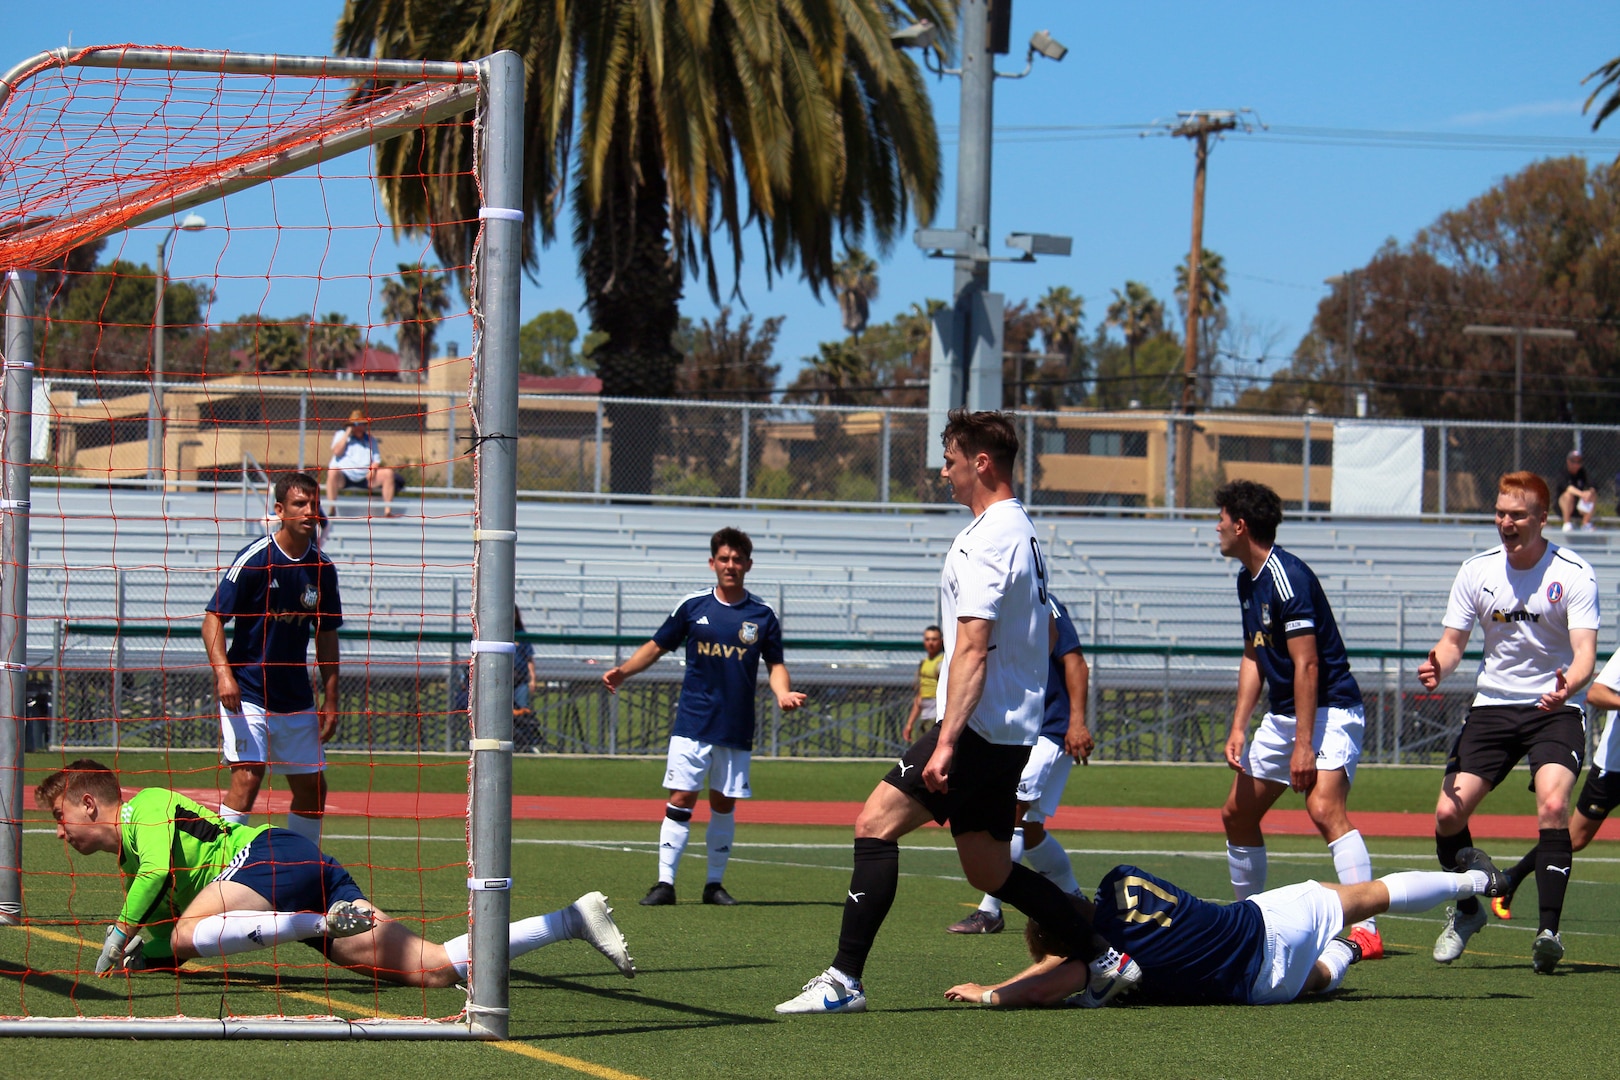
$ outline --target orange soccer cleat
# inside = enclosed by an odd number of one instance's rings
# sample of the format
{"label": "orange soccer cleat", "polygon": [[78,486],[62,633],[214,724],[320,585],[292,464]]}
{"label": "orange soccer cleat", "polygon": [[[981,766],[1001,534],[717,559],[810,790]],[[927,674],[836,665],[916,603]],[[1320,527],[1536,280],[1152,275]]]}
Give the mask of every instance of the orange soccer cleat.
{"label": "orange soccer cleat", "polygon": [[1348,936],[1361,950],[1361,960],[1376,960],[1384,957],[1384,948],[1381,936],[1375,929],[1362,925],[1357,925],[1352,927]]}

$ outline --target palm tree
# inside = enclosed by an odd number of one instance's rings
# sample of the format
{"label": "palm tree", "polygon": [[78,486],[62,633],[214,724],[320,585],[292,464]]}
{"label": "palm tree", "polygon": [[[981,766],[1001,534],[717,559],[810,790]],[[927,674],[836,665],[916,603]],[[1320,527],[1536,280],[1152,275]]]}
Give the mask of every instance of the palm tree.
{"label": "palm tree", "polygon": [[1620,109],[1620,57],[1615,57],[1587,76],[1582,80],[1583,84],[1595,78],[1599,80],[1583,106],[1583,112],[1590,110],[1604,90],[1610,90],[1608,98],[1598,109],[1592,123],[1592,130],[1597,131],[1606,119]]}
{"label": "palm tree", "polygon": [[[1056,286],[1049,289],[1037,302],[1035,311],[1043,343],[1043,351],[1049,355],[1041,367],[1057,370],[1065,380],[1070,377],[1079,336],[1083,323],[1084,299],[1065,286]],[[1037,390],[1038,406],[1045,408],[1055,407],[1062,393]]]}
{"label": "palm tree", "polygon": [[[347,55],[466,59],[510,48],[525,58],[525,261],[537,267],[536,238],[551,240],[571,167],[574,227],[593,330],[608,335],[596,352],[604,395],[667,398],[680,358],[672,346],[684,281],[702,271],[711,296],[720,296],[713,239],[719,233],[729,243],[734,281],[740,269],[745,227],[756,227],[763,243],[768,281],[795,265],[814,291],[830,283],[835,235],[859,239],[869,228],[883,247],[900,233],[912,208],[921,222],[931,220],[940,187],[939,148],[928,96],[917,64],[892,44],[888,35],[899,23],[927,18],[948,31],[954,24],[955,0],[537,0],[347,0],[337,31],[337,48]],[[380,147],[378,165],[388,210],[400,228],[432,231],[435,246],[446,265],[465,266],[477,223],[470,130],[459,125],[419,130]],[[611,486],[615,492],[649,491],[661,412],[617,405],[611,415],[615,429],[638,436],[612,453]]]}
{"label": "palm tree", "polygon": [[383,314],[387,321],[395,323],[400,360],[399,378],[402,382],[420,380],[425,361],[432,356],[438,320],[449,308],[449,297],[443,272],[438,268],[416,264],[399,264],[397,278],[385,278],[382,283]]}
{"label": "palm tree", "polygon": [[[1198,279],[1199,297],[1196,315],[1197,339],[1198,389],[1205,405],[1213,386],[1213,377],[1216,373],[1216,339],[1225,325],[1226,314],[1224,302],[1227,294],[1227,282],[1222,255],[1204,248],[1201,254]],[[1187,282],[1189,274],[1187,261],[1183,260],[1176,270],[1176,296],[1183,315],[1187,313]]]}
{"label": "palm tree", "polygon": [[1112,290],[1115,298],[1106,312],[1106,324],[1120,329],[1125,339],[1133,393],[1137,393],[1136,382],[1136,351],[1139,346],[1163,330],[1165,314],[1163,304],[1144,283],[1128,280],[1123,291],[1116,289]]}
{"label": "palm tree", "polygon": [[878,264],[858,247],[848,246],[844,257],[834,265],[830,286],[836,295],[844,329],[858,340],[869,322],[869,302],[878,294],[879,282],[877,275]]}
{"label": "palm tree", "polygon": [[[1205,249],[1201,253],[1199,271],[1199,296],[1198,319],[1203,320],[1214,318],[1223,308],[1228,289],[1224,268],[1224,260],[1219,253]],[[1182,311],[1186,312],[1187,296],[1188,262],[1184,259],[1176,269],[1175,294]]]}

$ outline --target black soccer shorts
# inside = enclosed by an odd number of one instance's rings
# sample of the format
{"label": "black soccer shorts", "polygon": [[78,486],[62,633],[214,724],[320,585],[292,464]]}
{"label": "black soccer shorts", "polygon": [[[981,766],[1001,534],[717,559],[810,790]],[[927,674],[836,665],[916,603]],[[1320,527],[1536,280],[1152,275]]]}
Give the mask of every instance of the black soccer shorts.
{"label": "black soccer shorts", "polygon": [[1017,787],[1030,752],[1029,746],[992,744],[970,729],[964,729],[956,747],[948,777],[948,793],[930,792],[922,778],[923,770],[937,747],[940,728],[936,725],[917,740],[883,779],[928,809],[937,824],[949,822],[953,836],[983,830],[999,841],[1010,841],[1017,824]]}
{"label": "black soccer shorts", "polygon": [[1520,760],[1528,758],[1533,774],[1546,764],[1560,764],[1578,775],[1584,762],[1585,742],[1584,712],[1574,705],[1546,711],[1533,704],[1476,706],[1470,709],[1466,720],[1453,743],[1444,768],[1447,775],[1464,772],[1483,777],[1494,788],[1502,782]]}

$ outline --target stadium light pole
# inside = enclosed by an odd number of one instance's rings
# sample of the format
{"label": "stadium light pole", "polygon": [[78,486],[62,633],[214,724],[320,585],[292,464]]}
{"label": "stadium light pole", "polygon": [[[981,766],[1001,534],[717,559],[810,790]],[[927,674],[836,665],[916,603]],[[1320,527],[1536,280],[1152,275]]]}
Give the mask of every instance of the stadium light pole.
{"label": "stadium light pole", "polygon": [[1019,79],[1031,73],[1036,55],[1060,62],[1068,50],[1043,29],[1030,38],[1024,70],[1010,74],[994,69],[994,56],[1008,54],[1012,0],[962,0],[959,8],[961,68],[945,69],[937,61],[938,28],[924,21],[893,31],[890,41],[897,47],[921,48],[925,66],[937,76],[956,75],[961,81],[955,229],[917,229],[913,240],[932,257],[949,258],[955,263],[951,306],[932,317],[927,467],[943,465],[943,449],[938,441],[949,409],[963,405],[974,410],[998,410],[1002,407],[1003,297],[989,290],[991,262],[1032,262],[1039,254],[1069,255],[1070,238],[1034,233],[1015,233],[1006,243],[1023,254],[1003,259],[989,255],[989,241],[994,81],[998,78]]}
{"label": "stadium light pole", "polygon": [[1576,339],[1576,333],[1567,329],[1514,327],[1493,325],[1468,325],[1464,327],[1464,334],[1474,336],[1512,337],[1514,341],[1514,438],[1513,471],[1521,470],[1522,447],[1523,349],[1525,337],[1569,341]]}
{"label": "stadium light pole", "polygon": [[166,262],[171,241],[179,231],[200,231],[207,227],[206,219],[195,213],[188,213],[184,218],[167,229],[157,248],[157,269],[155,287],[153,359],[153,381],[150,395],[147,431],[148,451],[148,481],[160,484],[163,478],[164,464],[162,449],[163,437],[163,392],[165,368],[164,337],[165,324],[164,305],[167,282]]}

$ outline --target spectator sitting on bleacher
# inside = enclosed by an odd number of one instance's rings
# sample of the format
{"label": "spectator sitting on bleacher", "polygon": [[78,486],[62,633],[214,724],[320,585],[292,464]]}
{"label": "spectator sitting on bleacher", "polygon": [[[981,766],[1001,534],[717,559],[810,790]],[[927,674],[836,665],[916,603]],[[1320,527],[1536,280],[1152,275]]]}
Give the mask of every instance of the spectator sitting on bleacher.
{"label": "spectator sitting on bleacher", "polygon": [[363,411],[356,409],[350,415],[348,425],[334,435],[326,479],[327,496],[335,516],[339,492],[350,487],[364,488],[368,493],[381,492],[384,500],[383,517],[393,517],[392,503],[395,493],[403,487],[398,481],[394,470],[383,465],[379,439],[370,432]]}
{"label": "spectator sitting on bleacher", "polygon": [[1593,530],[1592,519],[1595,509],[1597,493],[1587,476],[1581,450],[1571,450],[1566,459],[1566,473],[1548,485],[1556,494],[1556,504],[1561,514],[1563,532],[1573,531],[1574,526],[1573,519],[1576,513],[1580,514],[1582,531]]}

